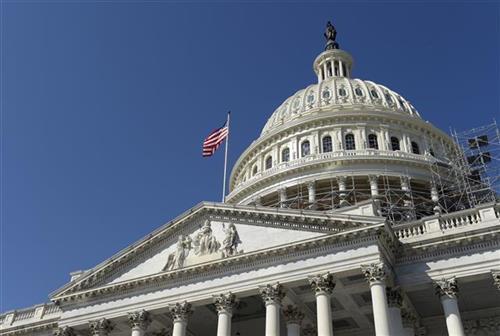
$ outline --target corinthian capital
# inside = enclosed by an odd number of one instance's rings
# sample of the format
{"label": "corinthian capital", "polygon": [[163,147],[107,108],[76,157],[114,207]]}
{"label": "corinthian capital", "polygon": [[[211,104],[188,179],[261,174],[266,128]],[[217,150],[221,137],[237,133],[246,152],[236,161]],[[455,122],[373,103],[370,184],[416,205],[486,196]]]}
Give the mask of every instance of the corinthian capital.
{"label": "corinthian capital", "polygon": [[453,278],[447,278],[449,279],[444,278],[440,280],[436,280],[434,283],[436,294],[440,297],[456,298],[459,292],[458,285],[457,281],[455,277],[451,277]]}
{"label": "corinthian capital", "polygon": [[132,329],[139,329],[146,330],[151,322],[150,313],[144,310],[134,312],[128,313],[128,320],[129,324]]}
{"label": "corinthian capital", "polygon": [[89,321],[89,324],[90,334],[94,336],[106,336],[113,328],[114,327],[110,320],[106,319],[107,318],[102,318],[102,319],[91,321]]}
{"label": "corinthian capital", "polygon": [[408,310],[407,309],[403,309],[401,313],[403,326],[405,328],[414,328],[415,326],[416,320],[417,320],[414,314]]}
{"label": "corinthian capital", "polygon": [[287,324],[298,324],[300,325],[304,317],[304,313],[299,310],[298,307],[292,305],[288,305],[283,311],[283,313],[285,320]]}
{"label": "corinthian capital", "polygon": [[260,292],[261,295],[263,300],[266,305],[269,304],[274,303],[281,304],[281,301],[285,295],[284,287],[280,284],[278,282],[274,284],[268,284],[259,288]]}
{"label": "corinthian capital", "polygon": [[311,287],[316,294],[331,294],[336,284],[332,274],[328,273],[326,273],[326,274],[314,276],[309,277],[309,280]]}
{"label": "corinthian capital", "polygon": [[494,284],[499,291],[500,289],[500,270],[492,270],[492,275]]}
{"label": "corinthian capital", "polygon": [[384,281],[385,281],[386,277],[386,271],[385,267],[383,263],[373,263],[369,265],[361,265],[361,268],[363,273],[370,284],[377,282]]}
{"label": "corinthian capital", "polygon": [[218,313],[222,313],[225,312],[231,314],[233,309],[236,305],[236,299],[235,295],[230,292],[227,294],[221,294],[213,297],[214,303],[215,306]]}
{"label": "corinthian capital", "polygon": [[192,307],[192,305],[186,301],[180,303],[176,303],[173,305],[169,306],[169,312],[174,322],[181,321],[186,321],[193,312]]}
{"label": "corinthian capital", "polygon": [[75,336],[76,334],[73,328],[66,326],[62,326],[64,327],[58,327],[58,328],[54,330],[53,335],[56,336]]}

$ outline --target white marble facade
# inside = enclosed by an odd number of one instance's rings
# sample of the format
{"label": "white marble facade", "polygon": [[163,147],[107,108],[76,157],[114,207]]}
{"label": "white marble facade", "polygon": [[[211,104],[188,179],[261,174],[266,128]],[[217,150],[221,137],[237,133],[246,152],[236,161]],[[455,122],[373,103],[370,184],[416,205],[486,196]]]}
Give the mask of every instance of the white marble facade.
{"label": "white marble facade", "polygon": [[[500,206],[495,202],[448,214],[440,213],[396,224],[379,214],[379,176],[385,174],[397,179],[403,191],[413,180],[431,188],[429,162],[445,161],[455,145],[450,137],[421,118],[413,105],[396,93],[374,82],[351,79],[352,57],[338,48],[322,52],[313,64],[319,82],[298,92],[284,102],[272,115],[259,138],[240,156],[231,175],[231,190],[226,203],[200,203],[92,269],[72,273],[70,282],[50,295],[50,302],[0,315],[0,335],[117,336],[240,336],[375,335],[379,336],[500,335]],[[370,190],[369,197],[350,204],[340,196],[338,209],[326,211],[314,208],[292,209],[282,206],[297,183],[306,185],[310,204],[316,201],[316,187],[324,180],[334,178],[341,195],[346,186],[346,176],[357,176]],[[259,199],[274,197],[281,201],[276,207],[262,206]],[[391,137],[398,137],[397,149],[392,148]],[[376,135],[377,144],[374,148],[372,135]],[[332,141],[324,145],[325,137]]]}

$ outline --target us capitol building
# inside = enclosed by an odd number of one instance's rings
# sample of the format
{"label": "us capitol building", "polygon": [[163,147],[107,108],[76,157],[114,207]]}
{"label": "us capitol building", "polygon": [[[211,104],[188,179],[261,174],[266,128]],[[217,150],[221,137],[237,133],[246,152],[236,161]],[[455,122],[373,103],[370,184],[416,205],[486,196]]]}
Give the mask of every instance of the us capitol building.
{"label": "us capitol building", "polygon": [[325,31],[326,47],[312,63],[318,81],[287,98],[270,117],[259,136],[239,157],[230,176],[230,191],[225,203],[202,202],[93,268],[71,273],[69,283],[49,295],[50,302],[0,314],[0,335],[111,336],[293,336],[370,335],[423,336],[500,335],[500,210],[495,193],[487,188],[474,188],[481,184],[480,179],[460,192],[472,172],[457,173],[461,155],[461,148],[453,138],[423,119],[412,104],[399,94],[375,82],[353,78],[353,57],[338,46],[336,29],[329,23]]}

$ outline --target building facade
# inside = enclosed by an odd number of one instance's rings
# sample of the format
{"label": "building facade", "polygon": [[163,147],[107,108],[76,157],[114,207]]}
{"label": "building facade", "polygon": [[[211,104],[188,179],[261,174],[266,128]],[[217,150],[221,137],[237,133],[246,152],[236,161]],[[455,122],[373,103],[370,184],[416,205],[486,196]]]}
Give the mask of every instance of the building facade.
{"label": "building facade", "polygon": [[237,160],[230,178],[230,192],[225,203],[200,203],[92,269],[73,273],[67,284],[50,295],[51,302],[0,315],[1,335],[114,336],[224,336],[375,335],[379,336],[442,335],[500,335],[500,206],[493,200],[470,207],[449,191],[454,183],[446,173],[460,149],[451,137],[423,119],[412,104],[395,92],[374,82],[352,78],[353,58],[339,47],[334,26],[328,24],[325,32],[326,48],[312,63],[318,82],[290,96],[271,116],[261,134]]}

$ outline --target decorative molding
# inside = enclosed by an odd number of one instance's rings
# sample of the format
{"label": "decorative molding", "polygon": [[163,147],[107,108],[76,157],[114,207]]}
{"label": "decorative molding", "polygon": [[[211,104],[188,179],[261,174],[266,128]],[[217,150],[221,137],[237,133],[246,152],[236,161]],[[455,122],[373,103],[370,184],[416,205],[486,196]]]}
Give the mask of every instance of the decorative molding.
{"label": "decorative molding", "polygon": [[93,321],[89,321],[89,324],[90,334],[96,336],[104,336],[108,335],[108,333],[114,329],[114,325],[111,322],[111,321],[105,318],[104,318],[97,320]]}
{"label": "decorative molding", "polygon": [[139,329],[146,330],[152,321],[149,312],[148,312],[144,310],[128,313],[128,320],[129,324],[132,329]]}
{"label": "decorative molding", "polygon": [[442,297],[446,297],[456,299],[459,291],[458,284],[458,283],[455,277],[451,277],[453,278],[444,278],[440,280],[435,280],[434,283],[436,294],[437,295],[441,298]]}
{"label": "decorative molding", "polygon": [[300,325],[305,315],[302,311],[300,311],[298,307],[293,305],[288,305],[283,311],[284,318],[286,323],[289,324],[296,324]]}
{"label": "decorative molding", "polygon": [[376,282],[384,282],[386,278],[386,268],[384,264],[382,263],[373,263],[369,265],[361,265],[362,272],[369,283],[372,284]]}
{"label": "decorative molding", "polygon": [[193,314],[192,305],[186,301],[178,303],[176,303],[173,305],[169,306],[169,312],[174,322],[185,322],[188,320],[189,316]]}
{"label": "decorative molding", "polygon": [[74,329],[68,326],[62,326],[64,327],[59,327],[54,330],[53,335],[56,336],[76,336]]}
{"label": "decorative molding", "polygon": [[313,291],[314,291],[316,295],[325,294],[330,295],[335,287],[336,283],[334,278],[333,275],[328,272],[328,273],[322,275],[310,276],[309,278],[309,282]]}
{"label": "decorative molding", "polygon": [[499,291],[500,289],[500,270],[491,270],[492,275],[493,279],[493,282],[495,286]]}
{"label": "decorative molding", "polygon": [[393,307],[402,308],[403,298],[401,294],[401,289],[398,287],[394,287],[392,288],[388,287],[387,286],[386,291],[387,300],[389,307]]}
{"label": "decorative molding", "polygon": [[285,294],[285,290],[283,286],[278,282],[274,284],[268,284],[265,286],[260,287],[259,290],[263,300],[266,305],[271,304],[281,304],[281,300],[284,298]]}
{"label": "decorative molding", "polygon": [[230,292],[226,294],[220,294],[213,297],[214,303],[215,306],[218,313],[225,313],[232,314],[233,308],[235,308],[237,304],[236,297],[235,295]]}

